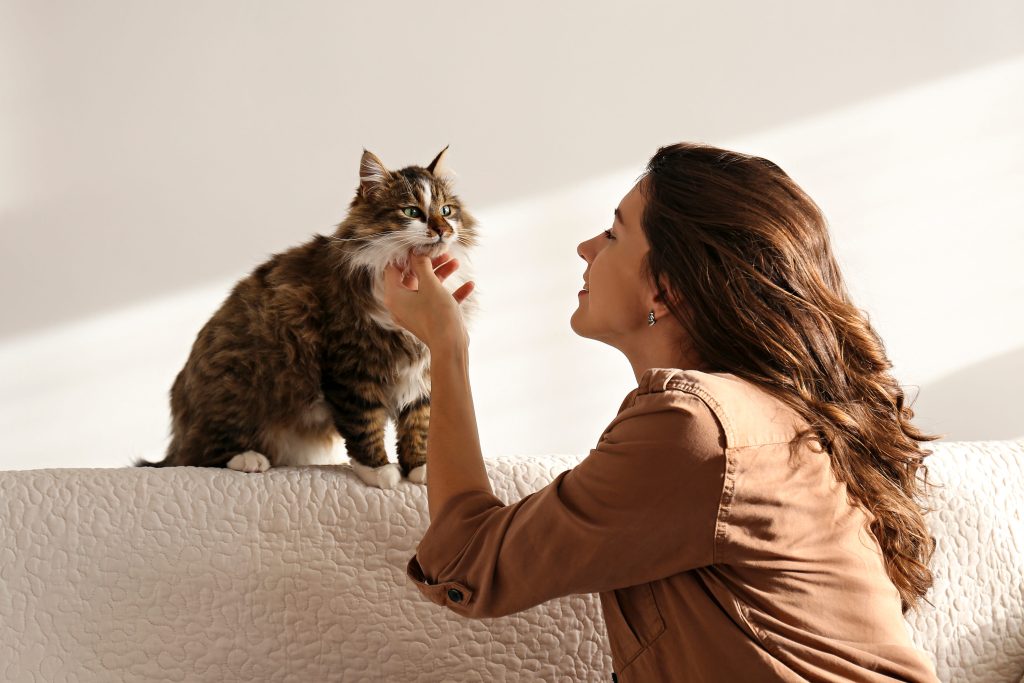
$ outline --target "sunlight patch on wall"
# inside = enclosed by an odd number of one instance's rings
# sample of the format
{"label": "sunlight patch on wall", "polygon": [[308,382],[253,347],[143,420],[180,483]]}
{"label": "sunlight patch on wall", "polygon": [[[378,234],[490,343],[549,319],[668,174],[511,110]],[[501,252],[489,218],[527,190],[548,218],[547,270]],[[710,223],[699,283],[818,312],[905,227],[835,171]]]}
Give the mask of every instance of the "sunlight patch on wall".
{"label": "sunlight patch on wall", "polygon": [[[834,248],[856,304],[866,311],[885,343],[901,384],[923,384],[984,360],[1024,347],[1024,278],[1019,262],[1024,253],[1024,128],[1024,59],[1015,59],[743,138],[710,142],[726,148],[762,155],[778,163],[818,202],[830,222]],[[586,265],[576,253],[576,245],[608,227],[615,207],[640,173],[652,150],[637,150],[636,166],[556,192],[502,205],[473,208],[480,221],[481,244],[474,259],[481,310],[471,334],[471,374],[484,453],[490,456],[513,453],[582,453],[592,446],[635,381],[628,363],[616,349],[575,336],[569,326]],[[0,428],[6,436],[0,468],[124,466],[133,456],[160,457],[169,425],[168,392],[199,330],[244,272],[237,277],[70,325],[10,339],[0,346]],[[985,433],[986,414],[978,413],[965,422],[972,434]],[[388,449],[394,459],[393,430],[389,426]],[[641,326],[647,311],[636,312]]]}

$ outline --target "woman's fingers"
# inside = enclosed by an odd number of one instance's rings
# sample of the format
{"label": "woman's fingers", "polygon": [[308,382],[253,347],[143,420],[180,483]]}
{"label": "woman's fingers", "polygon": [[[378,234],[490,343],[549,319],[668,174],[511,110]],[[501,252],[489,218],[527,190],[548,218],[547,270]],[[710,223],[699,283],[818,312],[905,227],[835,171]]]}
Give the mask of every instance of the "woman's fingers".
{"label": "woman's fingers", "polygon": [[435,272],[438,278],[442,281],[454,272],[459,266],[457,259],[451,257],[451,259],[436,267]]}
{"label": "woman's fingers", "polygon": [[435,268],[435,259],[428,258],[426,255],[410,254],[408,261],[409,271],[415,275],[420,276],[425,275]]}
{"label": "woman's fingers", "polygon": [[[439,281],[442,282],[449,276],[457,270],[460,264],[458,260],[445,254],[434,260],[440,260],[448,258],[448,260],[436,266],[434,271]],[[475,286],[471,280],[462,285],[452,293],[457,303],[462,303],[469,295],[474,290]]]}
{"label": "woman's fingers", "polygon": [[475,286],[473,282],[471,281],[465,283],[452,293],[457,303],[462,303],[469,295],[473,290]]}
{"label": "woman's fingers", "polygon": [[408,289],[416,291],[418,290],[418,279],[415,273],[407,272],[403,273],[402,284]]}
{"label": "woman's fingers", "polygon": [[411,257],[409,270],[404,274],[403,283],[417,290],[418,280],[417,273],[426,273],[428,267],[432,269],[438,280],[442,282],[459,268],[460,264],[456,258],[446,253],[429,260],[423,257]]}

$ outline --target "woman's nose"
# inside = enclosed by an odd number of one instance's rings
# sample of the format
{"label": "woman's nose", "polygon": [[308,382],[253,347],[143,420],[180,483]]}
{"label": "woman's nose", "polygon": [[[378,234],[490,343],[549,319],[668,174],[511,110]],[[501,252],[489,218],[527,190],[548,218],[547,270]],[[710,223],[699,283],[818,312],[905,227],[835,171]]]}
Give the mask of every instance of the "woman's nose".
{"label": "woman's nose", "polygon": [[591,240],[587,240],[579,244],[577,248],[577,253],[581,258],[589,263],[591,260],[590,256],[591,252],[590,246]]}

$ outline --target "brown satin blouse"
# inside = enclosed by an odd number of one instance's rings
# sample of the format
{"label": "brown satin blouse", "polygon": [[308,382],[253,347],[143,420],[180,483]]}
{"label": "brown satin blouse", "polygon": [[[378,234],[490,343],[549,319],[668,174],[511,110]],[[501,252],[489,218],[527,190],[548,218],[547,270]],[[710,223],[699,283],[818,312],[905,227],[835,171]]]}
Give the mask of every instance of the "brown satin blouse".
{"label": "brown satin blouse", "polygon": [[647,370],[586,458],[539,490],[510,505],[484,491],[465,492],[448,501],[429,526],[406,570],[426,598],[467,618],[504,616],[568,594],[598,593],[608,631],[613,667],[620,682],[713,681],[938,681],[931,662],[912,642],[901,613],[899,594],[887,576],[877,541],[866,529],[867,513],[848,503],[845,484],[835,482],[828,457],[815,439],[804,441],[792,462],[787,444],[806,423],[786,405],[733,374],[656,368]]}

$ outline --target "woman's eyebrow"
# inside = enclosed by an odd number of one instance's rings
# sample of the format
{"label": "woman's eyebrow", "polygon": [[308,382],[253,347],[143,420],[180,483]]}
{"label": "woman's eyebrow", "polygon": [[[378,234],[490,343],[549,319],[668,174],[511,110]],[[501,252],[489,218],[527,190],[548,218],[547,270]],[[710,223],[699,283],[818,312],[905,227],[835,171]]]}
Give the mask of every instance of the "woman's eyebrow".
{"label": "woman's eyebrow", "polygon": [[618,208],[617,207],[614,211],[614,215],[617,220],[618,220],[620,224],[624,226],[624,222],[622,218],[621,214]]}

